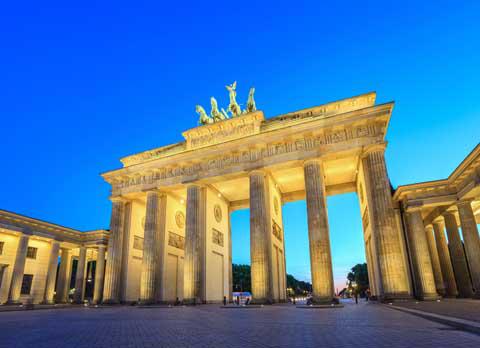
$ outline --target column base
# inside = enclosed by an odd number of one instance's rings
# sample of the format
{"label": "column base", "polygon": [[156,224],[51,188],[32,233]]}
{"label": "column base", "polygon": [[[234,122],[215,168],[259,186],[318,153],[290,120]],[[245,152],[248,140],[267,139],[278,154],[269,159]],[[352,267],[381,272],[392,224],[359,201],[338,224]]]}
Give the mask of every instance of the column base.
{"label": "column base", "polygon": [[442,297],[437,294],[425,294],[427,295],[420,296],[417,298],[421,301],[435,301],[441,299]]}
{"label": "column base", "polygon": [[3,304],[6,305],[22,305],[23,303],[21,301],[17,300],[8,300]]}
{"label": "column base", "polygon": [[207,302],[197,298],[192,298],[194,299],[184,299],[183,302],[184,305],[197,305],[204,304]]}
{"label": "column base", "polygon": [[337,298],[333,297],[321,297],[313,296],[312,299],[311,303],[317,305],[322,305],[339,304],[339,300]]}
{"label": "column base", "polygon": [[158,303],[154,300],[139,300],[136,305],[141,306],[155,305]]}
{"label": "column base", "polygon": [[43,301],[38,304],[42,305],[53,305],[56,303],[52,300],[46,300],[48,301]]}
{"label": "column base", "polygon": [[250,302],[250,304],[257,305],[271,305],[275,303],[275,301],[271,299],[252,299]]}
{"label": "column base", "polygon": [[378,296],[378,300],[382,302],[386,302],[405,301],[409,301],[413,299],[413,296],[407,292],[403,292],[405,293],[389,294],[385,294]]}
{"label": "column base", "polygon": [[108,299],[101,302],[103,303],[101,304],[106,305],[117,305],[121,303],[117,300],[112,299]]}
{"label": "column base", "polygon": [[479,299],[480,301],[480,291],[476,291],[472,296],[471,298],[474,299]]}

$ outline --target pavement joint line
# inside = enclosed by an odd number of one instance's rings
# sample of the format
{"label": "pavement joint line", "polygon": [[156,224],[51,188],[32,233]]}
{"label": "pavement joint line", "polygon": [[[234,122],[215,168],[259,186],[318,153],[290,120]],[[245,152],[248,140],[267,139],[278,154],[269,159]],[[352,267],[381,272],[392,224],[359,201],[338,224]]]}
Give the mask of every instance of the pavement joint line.
{"label": "pavement joint line", "polygon": [[475,334],[480,335],[480,323],[463,319],[447,316],[415,309],[406,308],[393,305],[382,305],[389,308],[407,313],[421,317],[425,319],[443,324]]}

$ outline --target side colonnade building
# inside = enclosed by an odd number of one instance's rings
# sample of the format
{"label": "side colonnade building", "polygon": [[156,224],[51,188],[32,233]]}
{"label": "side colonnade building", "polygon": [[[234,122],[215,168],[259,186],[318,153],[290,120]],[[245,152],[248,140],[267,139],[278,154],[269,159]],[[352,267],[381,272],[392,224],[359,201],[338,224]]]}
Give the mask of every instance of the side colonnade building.
{"label": "side colonnade building", "polygon": [[[6,211],[0,209],[0,304],[46,304],[75,302],[79,304],[84,302],[87,282],[94,284],[93,295],[93,302],[100,302],[102,295],[106,247],[108,243],[108,231],[98,230],[83,232]],[[91,280],[93,263],[95,263],[95,278]]]}
{"label": "side colonnade building", "polygon": [[397,188],[393,198],[401,206],[410,255],[410,259],[413,275],[415,295],[420,298],[431,298],[439,295],[443,297],[480,298],[480,242],[478,226],[480,222],[480,143],[453,172],[447,179],[401,186]]}

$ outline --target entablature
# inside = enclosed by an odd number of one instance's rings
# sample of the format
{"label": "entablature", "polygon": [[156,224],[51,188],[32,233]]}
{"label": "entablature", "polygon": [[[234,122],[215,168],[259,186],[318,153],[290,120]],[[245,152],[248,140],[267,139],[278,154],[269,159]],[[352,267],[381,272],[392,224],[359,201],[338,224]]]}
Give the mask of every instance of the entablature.
{"label": "entablature", "polygon": [[[373,144],[384,144],[386,130],[393,106],[393,102],[358,110],[328,118],[311,120],[293,126],[241,137],[235,140],[201,147],[170,156],[147,161],[103,174],[104,179],[112,185],[112,196],[122,195],[134,191],[181,184],[219,175],[227,175],[235,172],[251,170],[255,167],[273,165],[294,160],[303,160],[337,152],[346,151],[355,148],[360,149]],[[258,112],[223,121],[214,124],[200,127],[206,130],[224,123],[239,120],[243,117],[251,117],[254,123],[264,116]]]}
{"label": "entablature", "polygon": [[58,241],[76,245],[88,245],[107,244],[109,233],[107,230],[96,230],[83,232],[29,217],[3,210],[0,210],[0,231],[8,233],[20,234],[20,233]]}

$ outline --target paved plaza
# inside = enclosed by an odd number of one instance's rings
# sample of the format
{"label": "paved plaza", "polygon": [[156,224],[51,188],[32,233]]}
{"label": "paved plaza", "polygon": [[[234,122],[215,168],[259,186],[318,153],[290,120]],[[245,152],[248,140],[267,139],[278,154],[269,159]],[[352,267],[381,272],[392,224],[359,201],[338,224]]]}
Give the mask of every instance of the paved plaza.
{"label": "paved plaza", "polygon": [[222,309],[215,305],[207,305],[194,307],[156,308],[115,307],[109,308],[78,308],[0,313],[0,347],[18,348],[25,347],[70,347],[119,347],[243,347],[390,347],[463,347],[480,347],[480,336],[461,331],[380,305],[362,302],[358,305],[347,303],[342,309],[299,309],[290,305],[272,306],[256,309]]}

